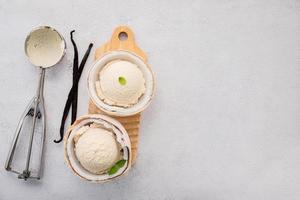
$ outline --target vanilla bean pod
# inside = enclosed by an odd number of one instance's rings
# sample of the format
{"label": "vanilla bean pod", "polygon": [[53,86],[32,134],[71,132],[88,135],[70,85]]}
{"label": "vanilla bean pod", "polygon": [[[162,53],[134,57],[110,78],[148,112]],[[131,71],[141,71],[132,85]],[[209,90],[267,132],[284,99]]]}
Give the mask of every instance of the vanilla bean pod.
{"label": "vanilla bean pod", "polygon": [[79,80],[86,62],[90,53],[91,50],[94,44],[90,43],[88,48],[81,62],[77,72],[77,76],[75,77],[75,81],[68,95],[68,98],[66,102],[61,121],[60,132],[60,139],[58,140],[54,140],[55,143],[59,143],[63,140],[64,132],[65,121],[66,121],[68,114],[75,97],[78,90],[78,86]]}
{"label": "vanilla bean pod", "polygon": [[[73,33],[76,31],[74,30],[70,32],[71,41],[74,49],[73,69],[73,86],[76,82],[77,76],[79,76],[78,71],[78,51],[77,46],[73,38]],[[75,120],[76,120],[77,114],[77,110],[78,92],[78,86],[76,89],[72,103],[71,123],[72,125]]]}

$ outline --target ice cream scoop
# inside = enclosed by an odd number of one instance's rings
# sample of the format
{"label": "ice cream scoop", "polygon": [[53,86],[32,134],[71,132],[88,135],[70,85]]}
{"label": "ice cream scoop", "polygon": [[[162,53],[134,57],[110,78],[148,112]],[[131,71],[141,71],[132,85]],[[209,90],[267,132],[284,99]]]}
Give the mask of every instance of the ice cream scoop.
{"label": "ice cream scoop", "polygon": [[[25,52],[31,63],[41,69],[36,95],[32,99],[23,113],[18,124],[12,144],[8,154],[7,160],[5,164],[5,170],[18,174],[18,178],[26,180],[30,178],[41,179],[41,170],[43,154],[44,138],[46,130],[46,112],[44,104],[44,89],[45,73],[46,69],[55,65],[63,58],[66,48],[66,44],[64,38],[55,29],[48,26],[42,26],[36,28],[30,32],[25,41]],[[13,169],[12,166],[17,166],[12,162],[17,162],[14,155],[21,138],[27,139],[20,136],[23,131],[29,134],[28,137],[29,141],[26,158],[26,163],[22,172],[18,170]],[[37,169],[32,169],[32,159],[39,159]],[[36,136],[40,137],[40,148],[33,147],[36,140]],[[39,158],[31,155],[40,149]],[[25,125],[26,121],[32,123],[31,127]],[[41,127],[37,128],[36,127],[38,123],[41,123]],[[24,129],[31,128],[28,132]],[[39,135],[35,133],[39,131]]]}
{"label": "ice cream scoop", "polygon": [[100,98],[106,103],[110,105],[120,106],[125,107],[129,107],[134,104],[138,102],[139,98],[144,94],[145,90],[145,80],[142,72],[137,65],[131,62],[124,60],[116,60],[110,62],[103,67],[99,74],[99,81],[96,82],[96,86],[97,92]]}
{"label": "ice cream scoop", "polygon": [[96,174],[100,174],[106,172],[110,168],[119,160],[120,156],[120,149],[119,145],[116,141],[115,137],[113,133],[102,128],[87,128],[83,127],[85,132],[78,130],[79,134],[79,138],[74,138],[75,144],[75,153],[77,158],[83,167],[87,170],[91,172]]}

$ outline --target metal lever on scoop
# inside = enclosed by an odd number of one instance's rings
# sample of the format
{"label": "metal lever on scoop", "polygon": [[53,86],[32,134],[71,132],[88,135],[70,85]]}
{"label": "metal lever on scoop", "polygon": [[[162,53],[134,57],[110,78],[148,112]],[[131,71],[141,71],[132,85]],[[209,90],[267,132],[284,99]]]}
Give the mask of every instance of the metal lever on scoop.
{"label": "metal lever on scoop", "polygon": [[[40,179],[41,169],[43,154],[44,141],[46,129],[46,123],[44,103],[43,93],[44,85],[45,72],[45,68],[41,68],[41,72],[38,86],[36,95],[30,102],[26,109],[22,115],[16,130],[15,134],[5,165],[5,169],[14,173],[18,174],[18,178],[26,180],[29,178],[33,178]],[[26,117],[32,117],[32,126],[30,132],[29,144],[27,154],[25,166],[23,172],[19,172],[11,168],[11,166],[18,141],[24,122]],[[39,163],[36,176],[32,176],[30,169],[30,162],[32,151],[33,140],[35,132],[36,122],[37,118],[42,120],[42,129],[40,149],[40,154]]]}

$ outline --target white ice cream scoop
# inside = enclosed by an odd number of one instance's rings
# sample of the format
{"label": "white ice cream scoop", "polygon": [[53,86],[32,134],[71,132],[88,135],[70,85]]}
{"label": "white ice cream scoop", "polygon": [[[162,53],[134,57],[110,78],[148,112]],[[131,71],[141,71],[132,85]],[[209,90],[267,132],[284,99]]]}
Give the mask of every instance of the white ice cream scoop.
{"label": "white ice cream scoop", "polygon": [[102,128],[88,128],[75,142],[75,153],[77,158],[83,167],[87,170],[93,173],[97,174],[101,174],[111,168],[120,158],[120,147],[116,140],[116,139],[113,133],[109,131]]}
{"label": "white ice cream scoop", "polygon": [[99,76],[99,81],[96,82],[96,86],[97,92],[101,99],[105,102],[110,105],[115,105],[119,106],[128,107],[137,103],[140,97],[144,94],[145,90],[145,80],[142,72],[137,65],[134,64],[125,60],[117,60],[109,63],[100,71]]}

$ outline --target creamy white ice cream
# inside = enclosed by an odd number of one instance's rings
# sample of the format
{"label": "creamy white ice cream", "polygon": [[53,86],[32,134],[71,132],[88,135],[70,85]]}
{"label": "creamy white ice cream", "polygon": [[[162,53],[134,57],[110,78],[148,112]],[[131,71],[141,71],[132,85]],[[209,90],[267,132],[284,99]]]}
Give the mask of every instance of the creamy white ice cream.
{"label": "creamy white ice cream", "polygon": [[90,128],[86,126],[78,130],[76,137],[74,137],[75,147],[75,153],[78,160],[83,167],[87,170],[93,173],[97,174],[101,174],[105,172],[115,164],[120,158],[120,148],[117,142],[113,133],[105,129],[101,128]]}
{"label": "creamy white ice cream", "polygon": [[125,107],[129,107],[134,104],[138,102],[139,98],[144,94],[145,90],[145,80],[141,71],[138,66],[128,61],[122,60],[117,60],[108,63],[99,73],[99,81],[96,82],[96,87],[97,93],[102,100],[109,105],[113,105]]}
{"label": "creamy white ice cream", "polygon": [[35,66],[48,67],[52,66],[58,62],[60,60],[64,53],[65,49],[65,44],[63,39],[59,34],[59,33],[49,28],[41,28],[32,32],[28,37],[26,41],[26,52],[30,60]]}

